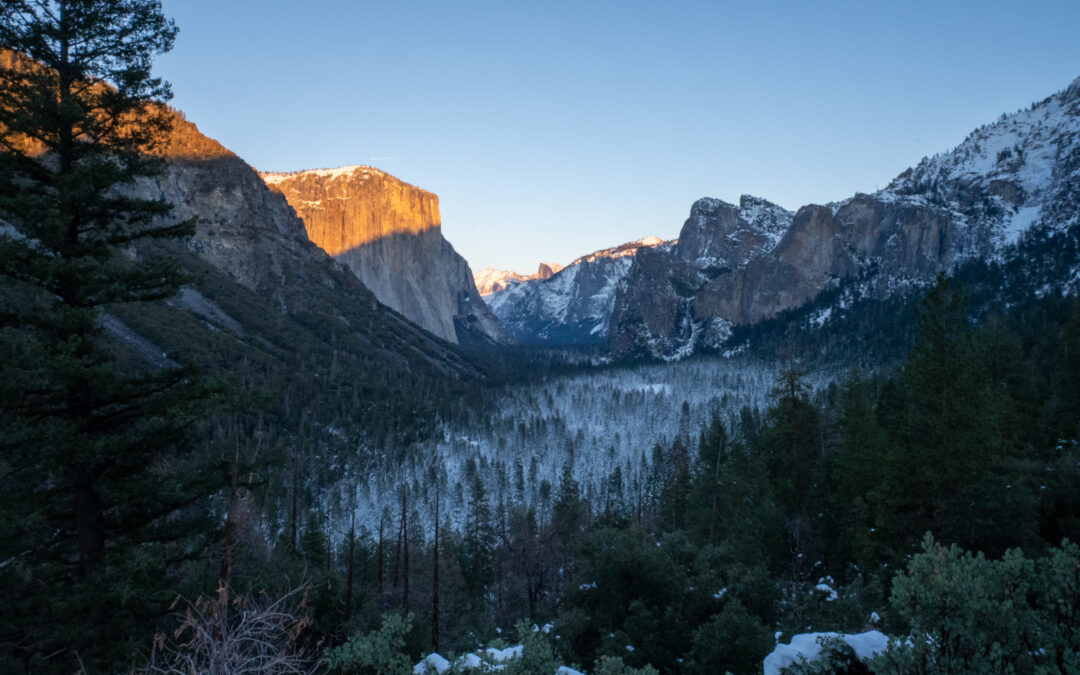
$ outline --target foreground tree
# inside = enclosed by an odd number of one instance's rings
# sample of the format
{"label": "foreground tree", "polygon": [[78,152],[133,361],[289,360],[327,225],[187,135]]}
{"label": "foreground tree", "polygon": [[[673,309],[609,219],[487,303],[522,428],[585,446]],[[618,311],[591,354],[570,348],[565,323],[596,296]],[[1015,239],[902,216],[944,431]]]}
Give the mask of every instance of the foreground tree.
{"label": "foreground tree", "polygon": [[5,637],[3,670],[62,671],[113,666],[130,655],[130,643],[163,608],[155,604],[167,564],[199,550],[196,534],[208,531],[199,499],[212,491],[217,472],[207,471],[186,430],[202,411],[200,386],[191,371],[161,358],[152,367],[116,348],[104,329],[110,305],[166,298],[176,293],[186,278],[173,262],[136,243],[192,233],[193,222],[163,226],[168,203],[134,198],[129,185],[161,171],[172,114],[162,103],[171,96],[168,84],[150,74],[153,57],[171,48],[177,31],[155,0],[5,0],[0,9],[0,343],[4,356],[0,370],[0,574],[6,598],[0,631]]}

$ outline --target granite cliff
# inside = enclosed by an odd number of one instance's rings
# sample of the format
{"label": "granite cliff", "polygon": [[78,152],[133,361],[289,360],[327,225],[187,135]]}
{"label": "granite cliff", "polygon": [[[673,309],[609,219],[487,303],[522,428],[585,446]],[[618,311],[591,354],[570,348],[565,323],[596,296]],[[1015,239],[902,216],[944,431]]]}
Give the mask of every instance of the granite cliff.
{"label": "granite cliff", "polygon": [[[138,245],[127,253],[133,256],[164,252],[191,273],[192,283],[178,296],[164,302],[115,308],[105,325],[108,330],[150,362],[198,362],[220,373],[235,373],[254,386],[264,381],[291,400],[280,402],[293,416],[303,417],[301,404],[315,406],[316,392],[329,387],[359,403],[351,409],[352,423],[373,436],[400,432],[400,420],[418,413],[418,391],[451,391],[458,384],[486,376],[478,366],[453,345],[434,336],[378,301],[357,277],[309,240],[304,225],[282,195],[270,190],[250,165],[176,114],[163,173],[126,189],[135,197],[170,201],[174,208],[162,225],[194,218],[196,234],[183,240]],[[317,414],[328,426],[334,420],[326,408]]]}
{"label": "granite cliff", "polygon": [[371,167],[352,166],[335,169],[260,174],[265,183],[286,199],[303,222],[309,239],[353,272],[382,302],[433,334],[451,342],[466,345],[507,344],[513,341],[479,296],[468,264],[442,235],[437,196]]}
{"label": "granite cliff", "polygon": [[[845,289],[841,305],[855,298],[881,299],[918,287],[939,273],[971,260],[1006,262],[1021,254],[1017,245],[1034,238],[1076,234],[1080,220],[1080,78],[1061,92],[973,132],[955,149],[923,160],[914,168],[905,170],[883,190],[828,204],[803,206],[793,215],[762,201],[744,197],[738,208],[707,198],[695,203],[674,248],[637,256],[618,294],[610,321],[608,347],[614,357],[645,356],[674,359],[700,348],[719,348],[733,325],[751,325],[804,305],[828,289]],[[1067,263],[1067,274],[1041,280],[1035,285],[1064,292],[1076,286],[1080,273],[1080,260]]]}

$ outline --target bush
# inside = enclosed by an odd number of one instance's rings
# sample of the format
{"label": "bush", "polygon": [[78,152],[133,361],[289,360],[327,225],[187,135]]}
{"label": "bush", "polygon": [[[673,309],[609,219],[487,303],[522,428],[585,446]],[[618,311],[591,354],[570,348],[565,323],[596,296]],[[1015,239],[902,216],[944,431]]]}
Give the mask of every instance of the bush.
{"label": "bush", "polygon": [[1017,549],[1007,551],[998,562],[953,547],[945,548],[926,535],[922,553],[914,557],[906,574],[899,575],[893,585],[891,603],[894,609],[910,622],[910,634],[870,662],[877,673],[1016,672],[1077,672],[1080,668],[1080,617],[1075,615],[1079,602],[1080,547],[1067,542],[1043,559],[1029,560]]}
{"label": "bush", "polygon": [[[174,605],[185,602],[184,612],[176,614],[179,626],[170,637],[163,633],[156,636],[150,662],[143,672],[148,674],[177,675],[196,673],[207,675],[231,675],[247,673],[265,675],[314,673],[319,667],[318,659],[302,647],[300,636],[312,623],[306,611],[306,589],[295,589],[276,599],[229,595],[228,589],[222,588],[217,597],[202,596],[192,603],[179,598]],[[300,602],[293,602],[299,594]]]}
{"label": "bush", "polygon": [[412,674],[412,665],[408,656],[403,650],[407,635],[411,629],[413,618],[411,613],[404,617],[395,613],[389,613],[384,616],[380,629],[368,633],[354,636],[341,646],[326,651],[326,661],[330,671],[343,674],[406,675]]}
{"label": "bush", "polygon": [[773,636],[760,618],[749,613],[739,600],[734,599],[727,602],[721,612],[712,616],[709,622],[697,628],[693,634],[693,645],[689,667],[690,672],[711,673],[721,673],[728,671],[735,673],[756,673],[760,671],[762,660],[773,644]]}

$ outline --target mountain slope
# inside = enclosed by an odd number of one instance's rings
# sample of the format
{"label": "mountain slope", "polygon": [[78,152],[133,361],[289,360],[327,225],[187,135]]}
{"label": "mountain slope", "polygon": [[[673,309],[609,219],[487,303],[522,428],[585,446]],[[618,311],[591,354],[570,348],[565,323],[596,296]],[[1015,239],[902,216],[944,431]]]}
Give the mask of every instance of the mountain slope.
{"label": "mountain slope", "polygon": [[289,174],[273,173],[259,174],[271,189],[282,194],[303,221],[311,241],[348,267],[380,300],[430,332],[450,342],[463,344],[510,343],[511,339],[478,295],[469,266],[442,235],[437,196],[409,185],[381,171],[369,167],[353,166],[336,169],[303,171]]}
{"label": "mountain slope", "polygon": [[562,266],[556,263],[540,263],[537,272],[530,276],[521,275],[513,271],[484,268],[474,275],[474,281],[481,296],[486,296],[503,291],[519,283],[532,280],[545,280],[562,270]]}
{"label": "mountain slope", "polygon": [[537,278],[519,282],[505,290],[488,295],[484,298],[493,311],[520,344],[536,346],[588,346],[602,344],[606,336],[608,320],[612,310],[618,285],[628,272],[634,257],[640,252],[664,244],[656,236],[643,239],[582,256],[546,279]]}
{"label": "mountain slope", "polygon": [[[860,298],[881,300],[911,288],[970,259],[1007,262],[1025,236],[1046,236],[1076,230],[1080,208],[1080,78],[1067,89],[1035,105],[977,130],[952,151],[923,160],[919,165],[900,174],[888,187],[871,195],[859,194],[835,204],[803,206],[794,216],[789,227],[770,250],[763,249],[696,286],[687,281],[688,265],[704,275],[706,266],[689,254],[667,261],[638,260],[616,305],[608,346],[616,357],[639,355],[667,358],[717,346],[718,324],[752,325],[807,303],[826,290],[859,285],[852,291]],[[723,244],[727,233],[721,228],[697,238],[699,250]],[[1072,282],[1068,278],[1045,281],[1056,289]],[[730,251],[719,257],[732,261]]]}
{"label": "mountain slope", "polygon": [[485,376],[481,370],[451,344],[434,337],[383,304],[346,268],[309,241],[304,226],[282,195],[271,191],[250,166],[177,115],[168,151],[167,170],[157,178],[141,181],[132,191],[142,198],[162,198],[175,205],[168,222],[196,218],[197,233],[187,241],[147,245],[167,247],[169,254],[192,274],[194,281],[180,296],[163,302],[113,308],[110,332],[140,346],[142,355],[156,351],[172,361],[201,363],[210,372],[229,374],[248,385],[274,392],[271,406],[285,426],[295,430],[306,422],[310,442],[346,442],[354,451],[358,438],[340,439],[324,430],[343,427],[368,439],[422,436],[435,411],[469,383]]}
{"label": "mountain slope", "polygon": [[701,318],[695,311],[695,297],[715,279],[727,276],[766,256],[784,238],[791,226],[793,215],[781,207],[759,198],[743,194],[737,207],[717,199],[704,198],[695,202],[674,246],[636,258],[614,302],[609,322],[608,348],[617,357],[645,354],[665,358],[685,357],[698,344],[717,345],[727,339],[731,323],[724,317]]}

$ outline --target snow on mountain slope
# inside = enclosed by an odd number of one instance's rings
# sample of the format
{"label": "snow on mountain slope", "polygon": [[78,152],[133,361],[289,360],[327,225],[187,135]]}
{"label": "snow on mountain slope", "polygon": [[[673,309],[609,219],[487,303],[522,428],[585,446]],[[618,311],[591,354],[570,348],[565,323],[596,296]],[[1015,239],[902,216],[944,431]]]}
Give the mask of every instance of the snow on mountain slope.
{"label": "snow on mountain slope", "polygon": [[537,272],[530,276],[521,275],[513,271],[484,268],[474,275],[474,281],[481,296],[486,296],[503,291],[521,282],[533,280],[543,280],[549,278],[563,269],[560,264],[550,263],[540,263]]}
{"label": "snow on mountain slope", "polygon": [[618,284],[628,273],[634,256],[642,249],[661,246],[665,243],[655,236],[591,253],[581,257],[546,279],[535,279],[519,282],[502,291],[485,296],[485,301],[507,329],[521,344],[556,346],[601,344],[606,337],[608,320],[613,307]]}
{"label": "snow on mountain slope", "polygon": [[950,152],[923,159],[915,169],[904,172],[886,188],[875,195],[883,200],[900,200],[946,206],[969,231],[971,237],[987,236],[996,254],[1005,246],[1016,243],[1022,233],[1041,222],[1061,232],[1079,221],[1076,203],[1080,166],[1077,155],[1080,150],[1080,78],[1076,79],[1067,89],[1032,106],[976,130]]}
{"label": "snow on mountain slope", "polygon": [[[1066,89],[1034,105],[974,131],[954,150],[928,158],[900,174],[888,187],[873,194],[858,194],[837,203],[804,206],[794,214],[744,198],[738,210],[717,200],[701,200],[694,205],[673,257],[639,256],[614,307],[608,344],[613,356],[679,357],[701,347],[716,348],[725,331],[708,329],[713,326],[755,324],[811,302],[825,290],[855,284],[860,297],[879,300],[908,290],[973,259],[1010,263],[1040,292],[1080,287],[1080,260],[1065,260],[1080,223],[1080,78]],[[1024,245],[1057,236],[1066,238],[1025,254]],[[757,214],[759,225],[747,231],[739,222],[751,211]],[[1031,255],[1027,265],[1016,258]]]}
{"label": "snow on mountain slope", "polygon": [[700,269],[715,268],[732,268],[744,266],[753,258],[773,249],[790,227],[794,214],[766,200],[748,195],[741,195],[738,208],[719,199],[701,198],[692,206],[690,215],[683,226],[675,252],[678,257]]}
{"label": "snow on mountain slope", "polygon": [[474,281],[481,296],[487,296],[494,293],[503,291],[530,278],[510,270],[497,270],[493,268],[485,268],[474,274]]}

